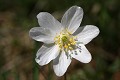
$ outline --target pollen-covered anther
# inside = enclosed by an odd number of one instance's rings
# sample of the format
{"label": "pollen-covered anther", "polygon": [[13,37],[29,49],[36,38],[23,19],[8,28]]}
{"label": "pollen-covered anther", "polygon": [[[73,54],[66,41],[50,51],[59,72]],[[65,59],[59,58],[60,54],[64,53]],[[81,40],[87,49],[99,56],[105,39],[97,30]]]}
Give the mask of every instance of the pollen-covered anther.
{"label": "pollen-covered anther", "polygon": [[65,43],[64,48],[68,48],[68,44],[67,46]]}
{"label": "pollen-covered anther", "polygon": [[54,40],[55,40],[55,44],[60,46],[58,47],[61,49],[63,49],[68,51],[69,50],[73,50],[73,46],[76,45],[76,37],[72,35],[71,34],[68,30],[65,31],[64,29],[62,33],[61,31],[60,34],[56,36]]}

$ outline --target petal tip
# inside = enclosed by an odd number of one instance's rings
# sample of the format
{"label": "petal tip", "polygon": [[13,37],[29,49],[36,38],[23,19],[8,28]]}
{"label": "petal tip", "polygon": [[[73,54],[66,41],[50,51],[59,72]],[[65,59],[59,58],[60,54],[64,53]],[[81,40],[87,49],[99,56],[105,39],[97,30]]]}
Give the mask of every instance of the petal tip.
{"label": "petal tip", "polygon": [[58,72],[54,70],[54,71],[56,75],[56,76],[60,77],[64,75],[66,73],[59,71]]}
{"label": "petal tip", "polygon": [[82,11],[83,14],[83,10],[80,6],[75,5],[75,6],[70,7],[76,9],[77,9]]}
{"label": "petal tip", "polygon": [[36,64],[37,62],[40,66],[44,66],[45,64],[42,63],[39,59],[35,58]]}
{"label": "petal tip", "polygon": [[47,13],[48,12],[41,12],[35,17],[39,18],[43,15]]}
{"label": "petal tip", "polygon": [[55,74],[60,77],[64,75],[65,74]]}
{"label": "petal tip", "polygon": [[33,39],[33,38],[32,35],[33,37],[32,33],[34,30],[34,28],[31,28],[29,32],[29,37]]}
{"label": "petal tip", "polygon": [[95,28],[96,36],[100,33],[100,31],[98,27],[94,25],[89,25],[92,26]]}
{"label": "petal tip", "polygon": [[36,17],[39,18],[42,13],[41,11]]}
{"label": "petal tip", "polygon": [[92,59],[91,53],[90,56],[88,59],[85,59],[87,60],[82,63],[89,63]]}
{"label": "petal tip", "polygon": [[71,6],[77,8],[82,8],[76,5],[73,5],[75,6]]}

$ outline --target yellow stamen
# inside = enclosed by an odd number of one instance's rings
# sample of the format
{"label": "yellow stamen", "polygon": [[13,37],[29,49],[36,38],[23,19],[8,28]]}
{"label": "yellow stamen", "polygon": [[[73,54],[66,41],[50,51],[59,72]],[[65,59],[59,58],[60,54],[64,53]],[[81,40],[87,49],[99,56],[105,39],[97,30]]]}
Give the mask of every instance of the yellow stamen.
{"label": "yellow stamen", "polygon": [[73,50],[73,48],[71,47],[68,48],[71,50]]}
{"label": "yellow stamen", "polygon": [[62,32],[59,32],[61,33],[54,38],[56,46],[57,45],[59,45],[59,48],[62,49],[69,51],[67,50],[73,50],[73,46],[76,44],[76,39],[75,41],[76,37],[77,36],[72,36],[71,32],[67,31],[69,30],[68,29],[62,30]]}
{"label": "yellow stamen", "polygon": [[67,48],[69,47],[65,44],[65,46],[63,47]]}
{"label": "yellow stamen", "polygon": [[69,42],[68,45],[69,46],[70,46]]}

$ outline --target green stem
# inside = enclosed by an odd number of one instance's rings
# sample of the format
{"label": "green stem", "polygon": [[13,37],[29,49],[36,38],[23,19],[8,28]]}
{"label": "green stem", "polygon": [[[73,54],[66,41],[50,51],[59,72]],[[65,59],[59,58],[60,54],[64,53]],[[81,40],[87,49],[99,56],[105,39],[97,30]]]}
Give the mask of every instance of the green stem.
{"label": "green stem", "polygon": [[67,74],[65,72],[64,79],[65,80],[67,80]]}

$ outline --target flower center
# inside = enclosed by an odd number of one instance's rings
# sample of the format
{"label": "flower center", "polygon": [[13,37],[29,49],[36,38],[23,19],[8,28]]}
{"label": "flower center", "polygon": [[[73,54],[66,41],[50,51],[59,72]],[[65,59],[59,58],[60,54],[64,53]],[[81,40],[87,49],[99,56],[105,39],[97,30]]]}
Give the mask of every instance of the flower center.
{"label": "flower center", "polygon": [[63,32],[59,32],[61,33],[54,38],[56,46],[57,45],[59,45],[60,49],[64,49],[65,51],[72,50],[73,50],[74,46],[75,48],[76,42],[76,37],[71,34],[67,29],[63,30],[61,31]]}

